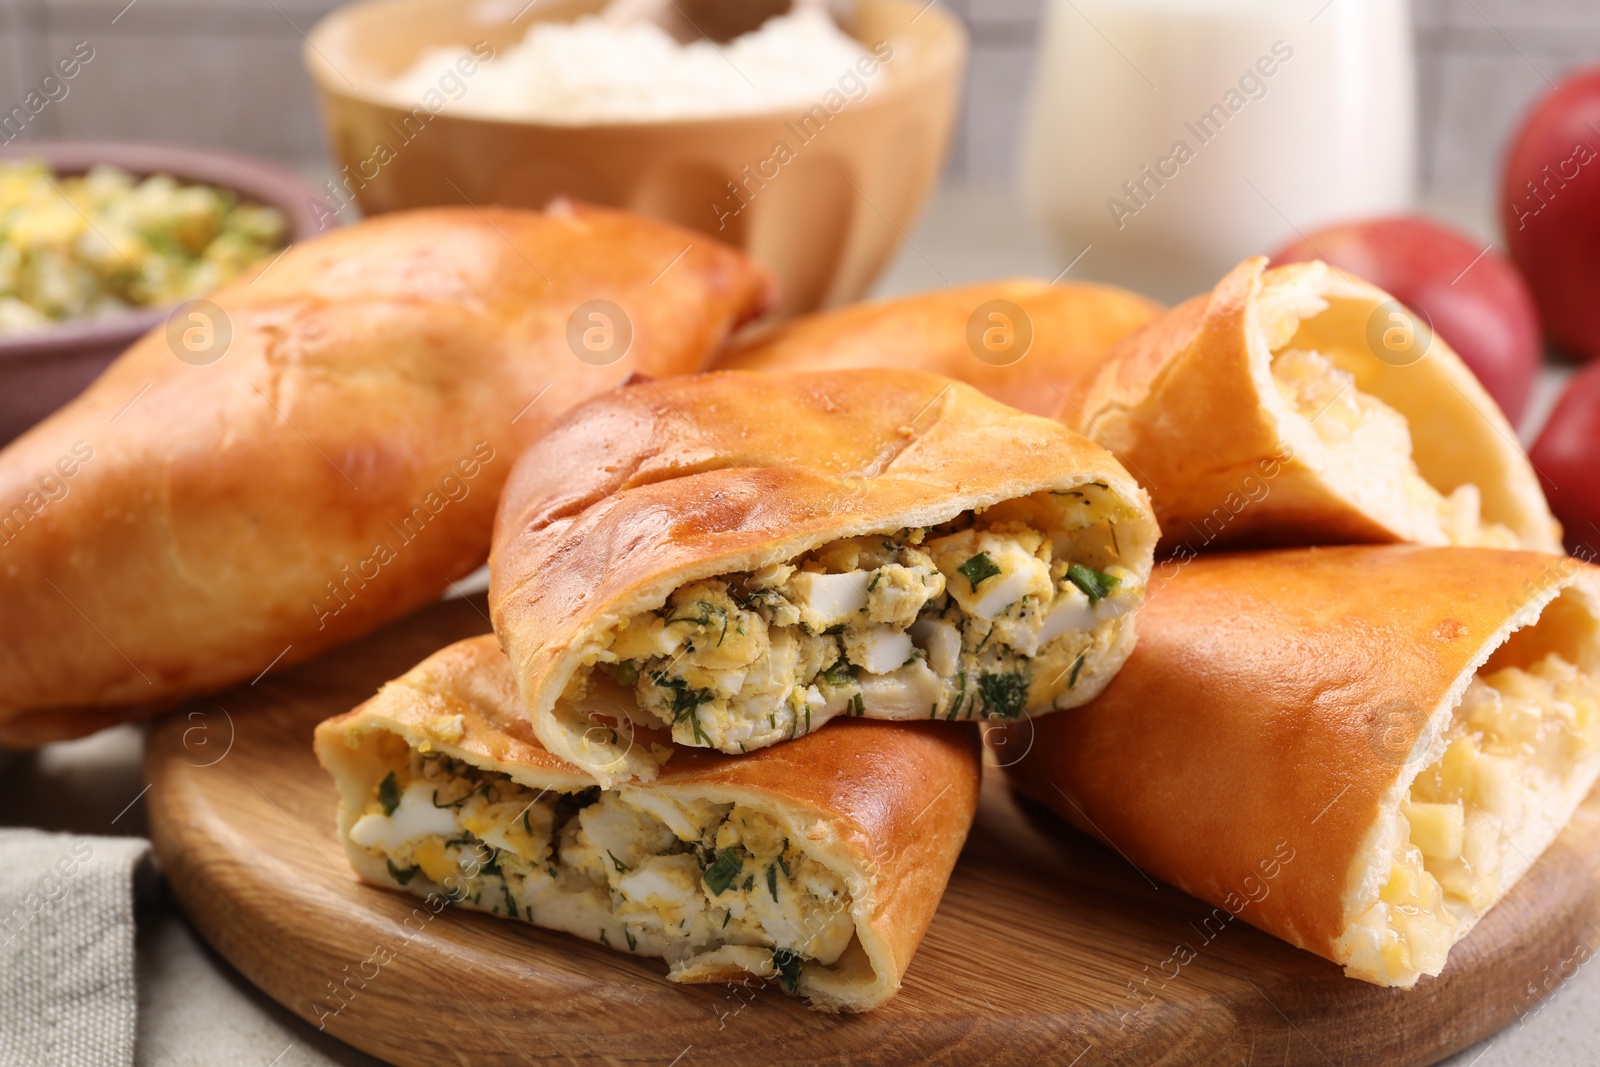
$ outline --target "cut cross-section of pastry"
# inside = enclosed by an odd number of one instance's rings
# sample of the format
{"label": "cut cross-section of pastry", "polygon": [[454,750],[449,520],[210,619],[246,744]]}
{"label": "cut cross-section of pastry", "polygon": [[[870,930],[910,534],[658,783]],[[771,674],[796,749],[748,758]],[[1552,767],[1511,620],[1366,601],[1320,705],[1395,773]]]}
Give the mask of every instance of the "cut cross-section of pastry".
{"label": "cut cross-section of pastry", "polygon": [[860,367],[884,367],[943,374],[972,385],[995,399],[1035,414],[1054,415],[1071,384],[1096,371],[1112,345],[1162,312],[1161,306],[1134,292],[1106,285],[1011,279],[948,288],[848,306],[795,319],[734,345],[714,361],[717,369],[776,370],[821,370]]}
{"label": "cut cross-section of pastry", "polygon": [[508,661],[491,635],[457,643],[435,654],[354,711],[327,721],[316,730],[316,753],[339,785],[339,834],[361,879],[556,930],[669,963],[671,980],[694,983],[769,979],[821,1010],[868,1011],[892,997],[931,919],[975,814],[980,766],[976,727],[855,722],[744,758],[685,752],[651,785],[603,789],[581,770],[552,756],[534,737],[517,699]]}
{"label": "cut cross-section of pastry", "polygon": [[1071,715],[1039,720],[1013,781],[1066,819],[1110,842],[1136,865],[1288,941],[1339,963],[1350,976],[1383,985],[1408,986],[1443,969],[1450,949],[1518,882],[1561,831],[1600,775],[1600,568],[1538,553],[1467,547],[1354,546],[1201,557],[1154,580],[1137,650],[1099,699]]}
{"label": "cut cross-section of pastry", "polygon": [[1317,261],[1264,270],[1264,258],[1242,263],[1212,290],[1175,308],[1114,346],[1098,373],[1062,405],[1057,416],[1115,452],[1151,493],[1166,549],[1251,545],[1406,542],[1561,550],[1560,532],[1514,431],[1472,373],[1442,339],[1387,293]]}
{"label": "cut cross-section of pastry", "polygon": [[1005,719],[1076,706],[1100,691],[1128,654],[1157,535],[1143,492],[1108,453],[1052,421],[1018,412],[948,379],[884,369],[820,373],[729,372],[625,387],[579,409],[519,459],[497,521],[490,606],[538,735],[551,751],[585,768],[603,783],[652,776],[671,750],[633,743],[634,728],[664,728],[678,744],[741,754],[807,734],[837,716],[926,720]]}

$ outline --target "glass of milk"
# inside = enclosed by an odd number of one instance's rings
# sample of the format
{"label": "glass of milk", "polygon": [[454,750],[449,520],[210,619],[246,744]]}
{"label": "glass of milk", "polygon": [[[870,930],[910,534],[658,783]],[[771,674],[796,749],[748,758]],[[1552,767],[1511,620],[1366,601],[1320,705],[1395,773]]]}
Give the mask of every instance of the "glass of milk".
{"label": "glass of milk", "polygon": [[1048,0],[1021,162],[1023,194],[1067,262],[1079,258],[1072,275],[1124,284],[1170,301],[1207,289],[1236,262],[1329,222],[1408,210],[1413,190],[1415,88],[1410,14],[1406,0]]}

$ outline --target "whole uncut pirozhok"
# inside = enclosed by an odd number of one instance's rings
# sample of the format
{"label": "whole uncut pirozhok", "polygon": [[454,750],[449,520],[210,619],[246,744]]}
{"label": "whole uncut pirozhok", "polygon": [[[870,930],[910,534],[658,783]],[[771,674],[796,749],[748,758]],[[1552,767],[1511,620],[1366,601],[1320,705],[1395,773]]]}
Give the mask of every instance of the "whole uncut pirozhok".
{"label": "whole uncut pirozhok", "polygon": [[946,378],[900,371],[863,369],[815,373],[730,372],[625,386],[575,411],[520,458],[501,504],[492,558],[491,613],[536,732],[550,750],[601,780],[651,779],[672,751],[664,741],[739,754],[806,735],[837,715],[904,720],[1008,719],[1077,706],[1099,692],[1128,656],[1157,533],[1144,493],[1109,453],[1052,421],[1018,412]]}
{"label": "whole uncut pirozhok", "polygon": [[[682,230],[622,213],[561,202],[544,212],[446,207],[384,216],[293,247],[257,275],[213,293],[210,309],[190,310],[141,339],[78,398],[0,452],[0,744],[26,745],[87,733],[318,655],[426,604],[485,559],[497,496],[517,452],[561,412],[635,373],[686,373],[698,369],[735,326],[761,310],[770,289],[765,273],[737,252]],[[627,352],[583,358],[570,339],[596,300],[629,320]]]}

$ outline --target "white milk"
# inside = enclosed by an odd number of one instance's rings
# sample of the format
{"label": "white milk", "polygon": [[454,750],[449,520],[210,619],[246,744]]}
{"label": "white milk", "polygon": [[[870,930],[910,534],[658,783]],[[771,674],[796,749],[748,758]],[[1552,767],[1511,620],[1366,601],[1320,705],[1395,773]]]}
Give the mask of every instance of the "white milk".
{"label": "white milk", "polygon": [[1236,262],[1326,223],[1409,209],[1413,186],[1414,90],[1411,25],[1406,0],[1048,0],[1022,161],[1023,192],[1038,219],[1055,238],[1066,263],[1091,246],[1071,275],[1114,281],[1172,301],[1208,288]]}

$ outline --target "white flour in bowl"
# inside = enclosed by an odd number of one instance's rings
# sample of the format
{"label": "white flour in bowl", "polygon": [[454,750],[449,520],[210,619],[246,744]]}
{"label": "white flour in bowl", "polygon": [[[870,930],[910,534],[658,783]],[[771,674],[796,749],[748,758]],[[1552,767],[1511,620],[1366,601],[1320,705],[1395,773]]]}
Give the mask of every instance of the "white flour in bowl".
{"label": "white flour in bowl", "polygon": [[[594,15],[571,22],[535,22],[522,40],[481,65],[447,107],[456,114],[559,124],[654,121],[754,113],[814,103],[854,70],[867,53],[822,10],[805,6],[769,20],[758,29],[719,47],[703,39],[684,46],[652,23],[614,24]],[[409,69],[388,84],[395,103],[410,107],[431,90],[437,94],[442,74],[449,72],[468,51],[456,47],[428,49]]]}

